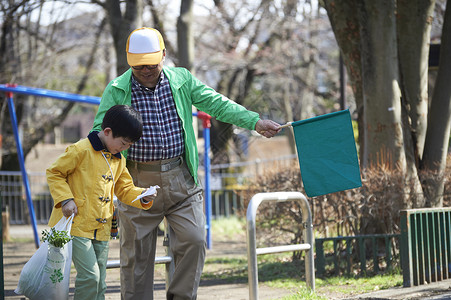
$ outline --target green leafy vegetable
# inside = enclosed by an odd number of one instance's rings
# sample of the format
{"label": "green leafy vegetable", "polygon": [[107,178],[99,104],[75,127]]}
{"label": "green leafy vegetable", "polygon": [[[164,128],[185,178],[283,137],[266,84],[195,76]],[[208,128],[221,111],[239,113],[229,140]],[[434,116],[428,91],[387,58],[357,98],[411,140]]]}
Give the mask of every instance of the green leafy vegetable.
{"label": "green leafy vegetable", "polygon": [[52,227],[50,231],[46,230],[42,230],[42,240],[43,242],[48,241],[49,244],[60,248],[62,247],[71,240],[74,238],[69,236],[67,231],[59,231]]}

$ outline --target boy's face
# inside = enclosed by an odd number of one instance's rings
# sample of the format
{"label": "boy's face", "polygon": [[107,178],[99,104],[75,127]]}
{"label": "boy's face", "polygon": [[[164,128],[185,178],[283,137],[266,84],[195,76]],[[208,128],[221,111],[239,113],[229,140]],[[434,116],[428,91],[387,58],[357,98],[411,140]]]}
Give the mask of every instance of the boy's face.
{"label": "boy's face", "polygon": [[133,143],[134,142],[131,142],[125,138],[121,137],[113,137],[112,129],[108,128],[107,127],[104,131],[105,137],[103,142],[108,151],[112,154],[116,154],[120,152],[128,149]]}

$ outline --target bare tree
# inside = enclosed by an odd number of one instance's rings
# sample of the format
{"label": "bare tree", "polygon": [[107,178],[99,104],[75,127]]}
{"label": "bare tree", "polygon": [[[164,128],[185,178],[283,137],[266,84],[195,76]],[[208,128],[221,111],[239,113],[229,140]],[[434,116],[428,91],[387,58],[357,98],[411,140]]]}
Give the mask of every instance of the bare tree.
{"label": "bare tree", "polygon": [[103,1],[99,0],[92,0],[92,2],[101,6],[105,11],[110,27],[110,32],[112,37],[117,60],[116,68],[117,74],[121,74],[126,71],[129,67],[127,63],[125,52],[125,47],[128,36],[133,30],[142,26],[143,1],[137,0],[126,1],[124,10],[120,0],[107,0]]}
{"label": "bare tree", "polygon": [[[61,19],[50,24],[43,25],[39,22],[47,17],[40,17],[43,13],[57,15],[60,11],[43,11],[43,1],[23,1],[19,3],[7,5],[3,2],[1,13],[8,21],[3,23],[0,49],[3,51],[0,77],[7,82],[18,83],[25,86],[38,87],[47,87],[75,93],[80,93],[84,91],[89,80],[104,24],[102,20],[97,26],[97,30],[94,34],[94,41],[89,51],[88,59],[81,64],[85,68],[80,74],[77,70],[76,63],[69,65],[64,57],[77,56],[76,50],[86,49],[86,44],[75,47],[74,43],[82,42],[76,39],[70,40],[71,35],[76,35],[79,29],[71,28],[67,33],[64,24],[69,21],[64,14]],[[48,99],[41,99],[37,101],[32,97],[26,97],[22,95],[15,95],[14,97],[18,121],[23,133],[23,150],[25,157],[37,143],[43,140],[44,136],[62,123],[75,104],[71,102],[66,102]],[[2,98],[1,107],[1,133],[3,138],[1,170],[19,170],[19,164],[12,132],[12,127],[6,101]],[[60,71],[70,67],[71,72],[66,72],[64,77]],[[33,22],[31,12],[38,13],[38,17]],[[85,54],[77,53],[85,58]],[[71,62],[76,61],[72,58]]]}
{"label": "bare tree", "polygon": [[[332,73],[335,68],[328,65],[318,67],[319,50],[314,41],[321,41],[317,37],[326,33],[317,25],[323,21],[316,17],[310,18],[310,14],[303,2],[291,1],[280,4],[264,0],[260,2],[226,2],[216,1],[210,16],[201,16],[194,19],[197,29],[194,36],[196,40],[196,58],[192,69],[199,77],[233,100],[261,113],[263,117],[276,118],[282,122],[293,121],[305,117],[304,112],[322,113],[326,111],[323,100],[318,101],[318,97],[334,99],[334,94],[323,94],[318,91],[315,72]],[[134,29],[142,25],[142,14],[144,10],[150,10],[151,19],[146,21],[146,26],[153,26],[163,34],[169,59],[177,65],[181,65],[183,56],[190,57],[191,46],[181,47],[182,43],[190,44],[189,24],[193,1],[181,1],[179,24],[185,22],[187,35],[182,33],[178,39],[179,49],[173,46],[170,33],[166,29],[166,12],[167,4],[157,0],[142,1],[138,0],[125,2],[92,0],[93,6],[101,7],[106,16],[108,26],[114,46],[116,60],[110,56],[112,62],[117,61],[116,73],[120,74],[128,68],[124,49],[128,35]],[[49,56],[43,53],[68,53],[74,48],[74,44],[60,45],[56,40],[61,37],[61,28],[68,28],[68,23],[58,22],[39,28],[35,23],[29,22],[29,27],[21,33],[30,32],[35,39],[28,44],[38,49],[49,47],[50,51],[26,51],[28,58],[34,57],[39,60],[38,66],[49,66],[49,71],[43,70],[37,76],[54,76],[53,89],[67,89],[61,78],[60,72],[70,73],[67,69],[74,70],[76,65],[70,65],[63,59],[49,63]],[[232,135],[232,126],[216,123],[212,132],[214,143],[215,158],[221,157],[220,152],[226,157],[225,145],[237,146],[227,143]],[[59,115],[65,108],[52,109],[52,115]],[[300,101],[300,94],[306,99],[316,97],[315,101]],[[82,46],[86,42],[84,35],[79,42]],[[109,45],[104,45],[104,52],[109,53]],[[83,58],[83,64],[89,67],[89,61]],[[35,9],[39,9],[39,1],[35,1]],[[99,21],[96,27],[106,24]],[[110,74],[107,68],[100,71]],[[29,82],[39,82],[39,79],[33,79]],[[209,26],[202,23],[206,18]],[[237,147],[235,153],[242,153]],[[70,4],[76,1],[65,1]]]}
{"label": "bare tree", "polygon": [[[311,7],[303,2],[289,1],[279,5],[271,1],[250,2],[215,1],[215,7],[211,10],[210,15],[204,22],[214,26],[200,26],[201,30],[196,38],[196,44],[209,59],[196,62],[196,74],[214,79],[212,84],[220,92],[237,102],[259,113],[264,117],[273,118],[281,122],[294,121],[327,111],[324,107],[324,98],[332,98],[336,96],[320,94],[318,87],[318,73],[327,74],[335,72],[332,66],[320,66],[319,58],[318,37],[328,33],[322,30],[322,22],[326,25],[327,19],[321,20],[320,13],[311,11]],[[215,162],[225,162],[229,160],[228,152],[232,150],[235,154],[242,154],[241,149],[228,142],[232,136],[232,126],[214,121],[212,129],[212,146]],[[334,43],[332,34],[329,39]]]}

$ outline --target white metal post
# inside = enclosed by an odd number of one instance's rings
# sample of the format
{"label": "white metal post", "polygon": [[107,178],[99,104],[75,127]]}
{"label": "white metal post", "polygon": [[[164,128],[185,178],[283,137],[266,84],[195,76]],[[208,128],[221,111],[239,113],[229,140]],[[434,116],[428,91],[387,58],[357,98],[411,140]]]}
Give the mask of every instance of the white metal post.
{"label": "white metal post", "polygon": [[[312,219],[308,201],[304,195],[298,192],[276,192],[272,193],[260,193],[253,196],[248,206],[246,218],[247,218],[247,243],[248,265],[249,299],[254,300],[258,300],[258,275],[257,254],[263,254],[294,251],[302,250],[306,251],[306,264],[305,268],[306,276],[306,283],[307,287],[314,291],[315,287],[313,241],[314,241]],[[282,201],[294,200],[299,202],[302,210],[302,222],[304,238],[306,243],[302,244],[263,248],[257,249],[256,244],[256,225],[255,220],[257,210],[262,201],[271,201],[284,202]]]}

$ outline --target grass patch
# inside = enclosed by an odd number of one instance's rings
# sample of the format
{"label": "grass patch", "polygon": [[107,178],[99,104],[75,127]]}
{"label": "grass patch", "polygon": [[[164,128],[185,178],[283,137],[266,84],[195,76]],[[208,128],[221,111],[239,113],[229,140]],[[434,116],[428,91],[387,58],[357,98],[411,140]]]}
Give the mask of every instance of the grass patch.
{"label": "grass patch", "polygon": [[[258,257],[259,265],[259,282],[268,286],[293,291],[293,294],[282,299],[286,300],[305,299],[321,300],[330,298],[351,296],[394,287],[402,285],[402,275],[399,273],[386,274],[369,277],[348,277],[342,276],[332,277],[324,279],[316,278],[315,283],[316,290],[314,293],[307,289],[305,281],[304,265],[304,261],[298,262],[294,262],[288,261],[286,257],[279,258],[274,255],[266,255]],[[202,277],[203,280],[216,280],[228,283],[247,283],[248,278],[247,265],[247,260],[244,256],[243,258],[219,258],[207,259]]]}
{"label": "grass patch", "polygon": [[202,280],[218,280],[222,281],[226,283],[247,283],[248,278],[247,265],[247,260],[244,256],[243,258],[217,258],[207,259],[205,263],[204,271],[202,274]]}
{"label": "grass patch", "polygon": [[[263,255],[258,256],[259,284],[292,291],[290,295],[279,299],[288,300],[306,299],[319,300],[324,300],[334,298],[343,298],[402,285],[402,276],[399,271],[395,271],[389,274],[380,275],[369,277],[361,277],[357,276],[353,277],[339,276],[315,279],[315,293],[306,288],[305,277],[305,263],[304,259],[296,262],[292,262],[292,252]],[[239,255],[207,258],[201,280],[216,281],[226,283],[248,283],[247,257],[245,252],[243,255]],[[246,220],[243,218],[232,217],[212,220],[212,236],[215,241],[223,241],[223,242],[240,240],[245,243],[245,232]]]}
{"label": "grass patch", "polygon": [[214,240],[235,240],[239,236],[245,235],[246,226],[246,222],[245,218],[239,218],[235,216],[231,216],[227,218],[219,218],[211,220],[211,233]]}
{"label": "grass patch", "polygon": [[11,238],[7,241],[4,241],[4,243],[25,243],[34,242],[34,238],[22,237],[9,237]]}
{"label": "grass patch", "polygon": [[328,300],[329,298],[319,295],[318,295],[314,292],[310,290],[304,289],[296,291],[293,295],[292,295],[281,298],[279,299],[284,300],[296,300],[301,299],[320,300]]}
{"label": "grass patch", "polygon": [[402,286],[402,274],[392,273],[394,274],[386,274],[369,277],[333,277],[325,279],[316,279],[315,282],[319,289],[326,288],[339,294],[348,294],[350,291],[353,294],[361,294],[379,290],[381,290],[399,286]]}

